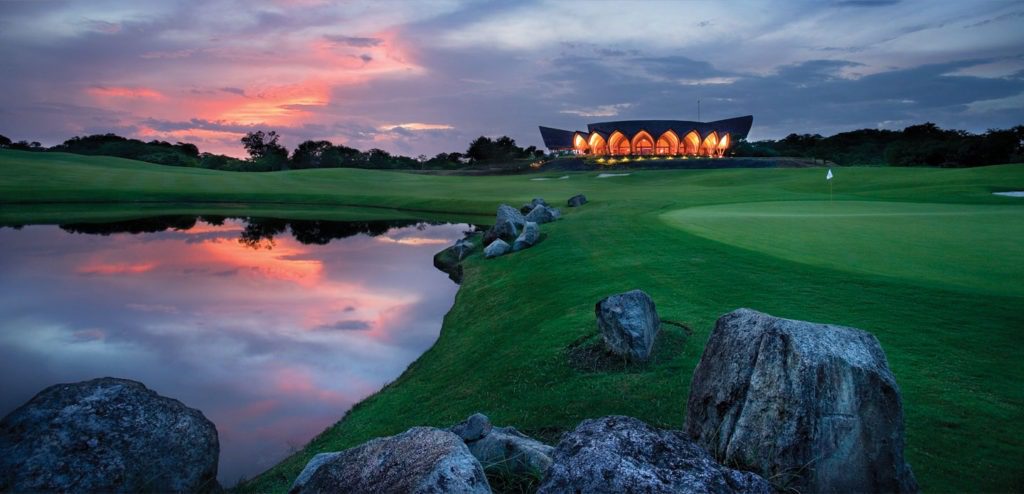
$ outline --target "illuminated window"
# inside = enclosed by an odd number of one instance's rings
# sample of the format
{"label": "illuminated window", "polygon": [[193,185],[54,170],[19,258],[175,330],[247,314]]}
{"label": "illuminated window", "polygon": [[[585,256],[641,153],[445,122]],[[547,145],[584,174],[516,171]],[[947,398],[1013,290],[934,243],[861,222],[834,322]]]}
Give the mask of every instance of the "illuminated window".
{"label": "illuminated window", "polygon": [[716,150],[718,156],[723,156],[725,152],[730,146],[730,136],[727,132],[721,139],[718,144]]}
{"label": "illuminated window", "polygon": [[618,155],[629,155],[631,151],[629,139],[621,132],[616,130],[610,136],[608,140],[608,146],[611,154]]}
{"label": "illuminated window", "polygon": [[650,134],[645,131],[640,131],[633,137],[632,142],[633,154],[648,155],[653,153],[654,141]]}
{"label": "illuminated window", "polygon": [[677,154],[679,146],[679,139],[673,130],[668,130],[659,137],[657,143],[655,152],[659,155],[672,155]]}
{"label": "illuminated window", "polygon": [[591,154],[598,155],[607,155],[608,153],[606,140],[597,132],[593,132],[590,136],[588,144],[591,150]]}
{"label": "illuminated window", "polygon": [[576,133],[574,137],[574,143],[573,147],[576,154],[586,154],[590,151],[590,147],[587,140],[580,133]]}
{"label": "illuminated window", "polygon": [[716,132],[712,131],[704,140],[701,146],[699,154],[707,156],[713,156],[717,154],[718,137]]}
{"label": "illuminated window", "polygon": [[680,149],[680,154],[694,155],[698,153],[700,145],[700,138],[696,131],[691,131],[684,137],[682,149]]}

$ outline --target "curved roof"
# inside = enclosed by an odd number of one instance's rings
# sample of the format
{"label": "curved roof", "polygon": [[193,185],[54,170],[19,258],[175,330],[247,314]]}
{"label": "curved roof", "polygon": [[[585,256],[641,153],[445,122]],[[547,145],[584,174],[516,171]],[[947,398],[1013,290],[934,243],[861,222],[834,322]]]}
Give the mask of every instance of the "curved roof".
{"label": "curved roof", "polygon": [[632,136],[644,129],[653,136],[659,136],[671,128],[678,136],[682,136],[695,129],[703,139],[713,131],[717,131],[720,134],[729,133],[733,139],[746,138],[752,125],[752,115],[709,122],[701,122],[674,120],[631,120],[603,122],[588,124],[588,130],[609,133],[615,130],[619,130],[625,134]]}
{"label": "curved roof", "polygon": [[[668,130],[672,130],[681,138],[691,131],[695,131],[699,134],[702,141],[714,131],[721,135],[728,132],[733,140],[747,137],[751,127],[753,119],[752,115],[708,122],[700,122],[677,120],[627,120],[592,123],[587,126],[588,131],[578,133],[588,135],[597,132],[607,139],[613,132],[617,130],[630,137],[634,136],[642,130],[647,131],[656,139]],[[541,126],[540,131],[546,147],[552,150],[573,149],[573,138],[577,132]]]}

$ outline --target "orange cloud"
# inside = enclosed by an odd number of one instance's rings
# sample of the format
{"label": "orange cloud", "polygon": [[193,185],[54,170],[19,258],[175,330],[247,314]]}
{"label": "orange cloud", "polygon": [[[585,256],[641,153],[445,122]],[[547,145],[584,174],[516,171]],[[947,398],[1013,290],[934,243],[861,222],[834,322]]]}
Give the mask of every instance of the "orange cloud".
{"label": "orange cloud", "polygon": [[162,93],[154,89],[142,87],[116,87],[94,86],[87,90],[88,93],[96,97],[107,97],[161,100],[166,98]]}
{"label": "orange cloud", "polygon": [[121,274],[134,274],[148,272],[155,268],[158,264],[151,262],[147,263],[128,264],[106,263],[100,263],[87,265],[79,267],[76,271],[81,274],[108,275]]}

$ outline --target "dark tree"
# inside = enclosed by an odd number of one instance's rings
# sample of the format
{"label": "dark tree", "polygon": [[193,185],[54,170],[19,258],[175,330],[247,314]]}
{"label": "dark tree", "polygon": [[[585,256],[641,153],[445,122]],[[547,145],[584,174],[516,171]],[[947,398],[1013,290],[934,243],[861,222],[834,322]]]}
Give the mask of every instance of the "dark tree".
{"label": "dark tree", "polygon": [[250,157],[250,171],[268,171],[286,169],[288,160],[288,150],[278,143],[279,135],[274,131],[265,132],[261,130],[254,132],[249,132],[240,140]]}
{"label": "dark tree", "polygon": [[11,139],[3,135],[0,135],[0,148],[6,148],[10,147],[12,143]]}

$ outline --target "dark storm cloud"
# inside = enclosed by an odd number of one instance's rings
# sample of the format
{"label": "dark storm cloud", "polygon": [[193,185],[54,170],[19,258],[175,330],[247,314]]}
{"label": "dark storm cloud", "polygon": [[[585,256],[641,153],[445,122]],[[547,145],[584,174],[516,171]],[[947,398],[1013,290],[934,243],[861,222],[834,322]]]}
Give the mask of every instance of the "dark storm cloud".
{"label": "dark storm cloud", "polygon": [[370,47],[382,45],[383,40],[379,38],[346,36],[342,35],[325,35],[324,38],[335,43],[348,46],[357,47]]}
{"label": "dark storm cloud", "polygon": [[321,331],[340,331],[363,330],[367,330],[371,328],[370,322],[361,320],[342,320],[334,323],[317,326],[314,330]]}

